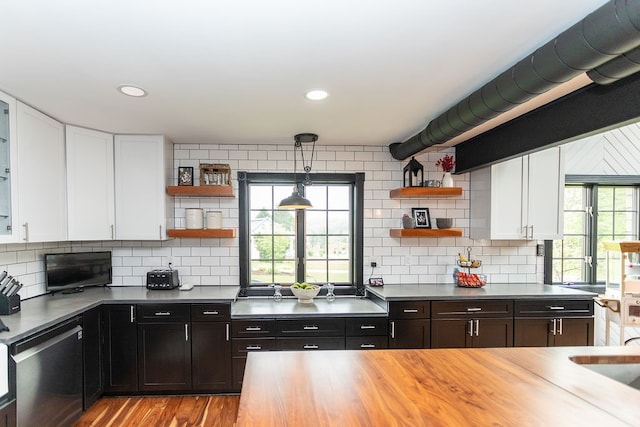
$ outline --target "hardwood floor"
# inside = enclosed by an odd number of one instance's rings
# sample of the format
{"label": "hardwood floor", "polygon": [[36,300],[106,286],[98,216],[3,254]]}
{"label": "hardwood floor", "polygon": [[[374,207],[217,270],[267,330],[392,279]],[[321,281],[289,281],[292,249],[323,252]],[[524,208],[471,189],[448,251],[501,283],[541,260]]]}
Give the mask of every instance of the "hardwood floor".
{"label": "hardwood floor", "polygon": [[121,426],[148,426],[159,427],[198,426],[229,427],[234,425],[237,415],[240,395],[217,395],[215,396],[175,396],[131,397],[104,397],[98,400],[80,419],[74,427]]}

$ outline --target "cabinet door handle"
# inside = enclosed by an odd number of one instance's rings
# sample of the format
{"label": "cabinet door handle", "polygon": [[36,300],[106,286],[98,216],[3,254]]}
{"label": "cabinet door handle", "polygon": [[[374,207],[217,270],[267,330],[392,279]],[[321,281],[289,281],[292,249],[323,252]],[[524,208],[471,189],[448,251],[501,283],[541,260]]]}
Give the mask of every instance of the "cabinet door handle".
{"label": "cabinet door handle", "polygon": [[187,342],[189,341],[188,324],[185,323],[185,341]]}
{"label": "cabinet door handle", "polygon": [[405,309],[404,308],[403,313],[418,313],[418,310],[416,309]]}
{"label": "cabinet door handle", "polygon": [[469,328],[469,336],[473,337],[474,333],[474,322],[473,320],[469,320],[468,322]]}
{"label": "cabinet door handle", "polygon": [[565,310],[565,307],[563,306],[548,306],[547,308],[550,310]]}
{"label": "cabinet door handle", "polygon": [[217,315],[220,313],[217,311],[203,311],[202,314],[205,315]]}
{"label": "cabinet door handle", "polygon": [[563,319],[561,318],[560,318],[556,320],[558,320],[558,334],[561,335],[563,334]]}
{"label": "cabinet door handle", "polygon": [[376,347],[375,344],[362,344],[361,343],[360,348],[374,348]]}
{"label": "cabinet door handle", "polygon": [[155,312],[155,316],[170,316],[171,314],[171,312],[167,311],[163,311],[165,312]]}
{"label": "cabinet door handle", "polygon": [[230,339],[230,324],[228,323],[226,323],[226,341],[228,342]]}
{"label": "cabinet door handle", "polygon": [[372,325],[361,325],[360,328],[361,330],[365,330],[376,329],[376,326]]}
{"label": "cabinet door handle", "polygon": [[159,225],[159,239],[162,240],[163,240],[162,229],[162,225]]}
{"label": "cabinet door handle", "polygon": [[306,344],[302,347],[305,349],[318,349],[319,347],[318,345],[310,344]]}
{"label": "cabinet door handle", "polygon": [[22,239],[28,242],[29,240],[29,229],[28,222],[25,222],[23,225],[23,226],[25,230],[25,237]]}
{"label": "cabinet door handle", "polygon": [[534,226],[532,225],[529,226],[530,230],[530,234],[529,238],[532,239],[534,238]]}
{"label": "cabinet door handle", "polygon": [[475,321],[475,336],[479,336],[479,321],[477,318]]}
{"label": "cabinet door handle", "polygon": [[132,304],[130,307],[130,323],[134,323],[135,320],[134,307]]}
{"label": "cabinet door handle", "polygon": [[245,347],[247,351],[256,350],[260,350],[263,348],[259,345],[250,345]]}
{"label": "cabinet door handle", "polygon": [[470,307],[465,310],[468,312],[479,312],[483,309],[480,307]]}
{"label": "cabinet door handle", "polygon": [[552,319],[552,333],[555,337],[556,333],[556,319]]}
{"label": "cabinet door handle", "polygon": [[522,227],[522,233],[521,233],[524,238],[527,239],[528,237],[527,230],[528,232],[528,228],[526,225]]}
{"label": "cabinet door handle", "polygon": [[390,324],[391,322],[391,338],[394,339],[395,339],[395,321],[391,321]]}
{"label": "cabinet door handle", "polygon": [[110,226],[111,230],[111,238],[113,241],[114,237],[114,226],[113,224]]}
{"label": "cabinet door handle", "polygon": [[255,326],[250,326],[245,328],[245,331],[261,331],[262,329],[261,327]]}
{"label": "cabinet door handle", "polygon": [[317,326],[303,326],[303,330],[317,330],[320,328]]}

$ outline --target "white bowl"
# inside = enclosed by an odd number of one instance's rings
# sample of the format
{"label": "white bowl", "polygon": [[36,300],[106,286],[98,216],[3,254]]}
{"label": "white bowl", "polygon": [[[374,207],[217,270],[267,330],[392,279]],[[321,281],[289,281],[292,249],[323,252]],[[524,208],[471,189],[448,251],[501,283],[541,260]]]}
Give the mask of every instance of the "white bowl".
{"label": "white bowl", "polygon": [[315,285],[313,289],[303,289],[291,287],[290,288],[294,296],[298,297],[298,301],[301,303],[313,303],[313,298],[319,294],[320,287]]}

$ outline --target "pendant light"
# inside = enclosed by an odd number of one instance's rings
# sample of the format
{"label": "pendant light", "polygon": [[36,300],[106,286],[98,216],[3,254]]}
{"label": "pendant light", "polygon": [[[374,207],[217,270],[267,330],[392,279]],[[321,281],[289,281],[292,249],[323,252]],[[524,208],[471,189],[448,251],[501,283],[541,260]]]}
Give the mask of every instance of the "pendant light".
{"label": "pendant light", "polygon": [[[311,202],[299,193],[297,185],[297,151],[299,150],[301,155],[305,176],[303,183],[305,185],[310,185],[311,182],[309,174],[311,170],[315,149],[315,142],[318,138],[317,134],[307,133],[294,135],[294,185],[292,195],[284,199],[279,203],[278,208],[283,209],[303,209],[312,208]],[[307,143],[309,142],[313,142],[311,157],[309,165],[305,165],[304,153],[302,147],[302,143]]]}

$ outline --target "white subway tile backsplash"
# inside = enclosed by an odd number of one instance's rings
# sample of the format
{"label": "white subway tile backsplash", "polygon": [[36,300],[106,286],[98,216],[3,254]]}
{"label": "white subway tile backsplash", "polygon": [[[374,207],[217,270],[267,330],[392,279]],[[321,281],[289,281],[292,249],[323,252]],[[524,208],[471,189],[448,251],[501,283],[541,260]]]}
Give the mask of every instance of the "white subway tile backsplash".
{"label": "white subway tile backsplash", "polygon": [[[364,146],[325,146],[318,144],[316,149],[312,172],[365,172],[364,229],[364,281],[371,275],[370,259],[379,263],[372,275],[383,277],[386,285],[398,283],[452,283],[452,273],[457,253],[466,253],[466,247],[472,247],[472,255],[484,261],[478,272],[490,275],[490,281],[513,283],[542,281],[543,258],[534,256],[536,242],[471,240],[467,238],[393,238],[389,236],[389,228],[401,228],[402,213],[411,213],[412,207],[428,207],[433,223],[437,217],[454,217],[454,227],[463,228],[463,235],[467,235],[469,223],[468,174],[454,175],[454,185],[464,188],[462,197],[389,200],[389,190],[402,186],[405,162],[394,160],[386,147]],[[196,285],[238,286],[238,238],[230,239],[173,239],[161,242],[139,241],[62,242],[0,245],[0,268],[6,269],[24,283],[22,298],[39,295],[44,292],[43,254],[50,252],[109,250],[113,252],[113,285],[145,286],[147,270],[168,266],[170,260],[184,282]],[[176,223],[184,228],[184,208],[200,207],[206,210],[222,210],[224,228],[238,228],[237,171],[293,171],[293,153],[291,144],[247,145],[197,143],[199,144],[174,144],[174,166],[193,166],[196,184],[199,184],[199,163],[228,163],[232,169],[235,198],[176,197]],[[435,166],[436,161],[452,149],[446,148],[437,152],[421,153],[415,157],[424,167],[425,179],[442,179],[442,173]],[[299,173],[302,165],[298,162]]]}

